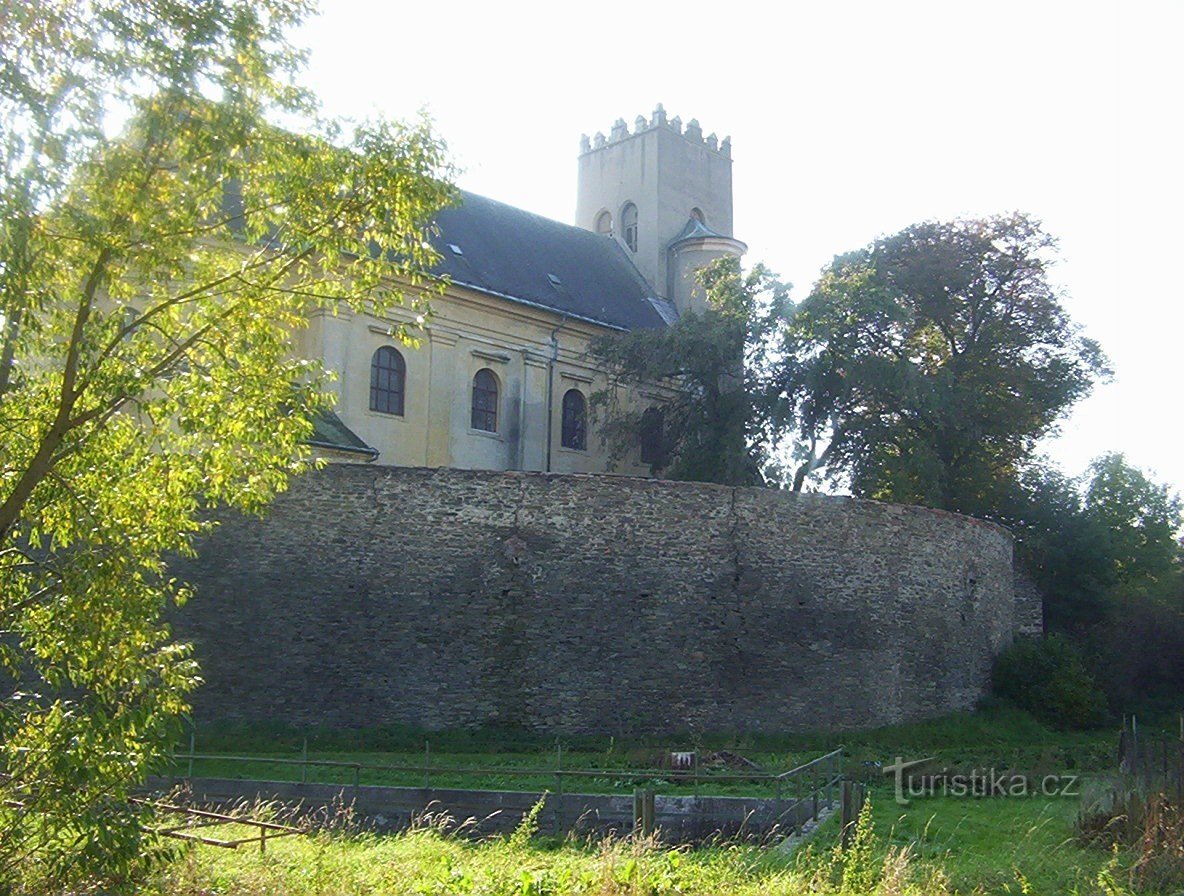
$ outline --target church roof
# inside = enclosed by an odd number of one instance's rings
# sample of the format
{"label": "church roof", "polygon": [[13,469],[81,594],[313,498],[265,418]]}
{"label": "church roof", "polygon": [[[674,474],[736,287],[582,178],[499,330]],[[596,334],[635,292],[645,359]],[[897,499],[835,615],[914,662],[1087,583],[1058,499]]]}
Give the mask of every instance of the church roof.
{"label": "church roof", "polygon": [[493,295],[619,329],[658,328],[668,323],[651,298],[652,290],[616,240],[462,190],[458,204],[442,210],[436,218],[440,233],[431,240],[442,257],[435,271],[458,284]]}
{"label": "church roof", "polygon": [[313,429],[312,436],[307,440],[309,445],[335,451],[362,456],[371,461],[378,456],[379,452],[365,442],[344,423],[336,413],[331,410],[321,410],[312,417]]}

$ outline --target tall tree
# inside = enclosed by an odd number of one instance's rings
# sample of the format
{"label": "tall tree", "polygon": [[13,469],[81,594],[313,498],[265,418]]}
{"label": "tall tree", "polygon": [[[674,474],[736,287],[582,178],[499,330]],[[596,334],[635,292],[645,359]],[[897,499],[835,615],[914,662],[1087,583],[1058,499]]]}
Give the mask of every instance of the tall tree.
{"label": "tall tree", "polygon": [[835,260],[785,328],[781,350],[784,362],[769,387],[776,416],[791,422],[800,434],[797,488],[811,472],[822,467],[833,477],[846,479],[857,494],[974,513],[990,509],[996,485],[1010,480],[1038,442],[1107,369],[1098,344],[1081,336],[1065,312],[1047,275],[1053,241],[1032,218],[1019,215],[916,225]]}
{"label": "tall tree", "polygon": [[[743,274],[738,259],[728,257],[708,265],[699,274],[707,303],[701,311],[688,311],[668,328],[608,335],[593,342],[589,350],[609,373],[609,388],[592,397],[600,430],[616,458],[637,449],[642,441],[661,442],[650,463],[654,471],[676,479],[734,484],[762,483],[769,445],[760,403],[760,382],[767,359],[768,338],[773,324],[784,316],[789,290],[761,265]],[[652,405],[628,401],[642,385],[667,387],[665,398]]]}
{"label": "tall tree", "polygon": [[[165,557],[188,552],[214,506],[258,510],[306,465],[310,415],[327,403],[317,366],[292,355],[292,336],[314,311],[344,305],[381,311],[402,298],[393,284],[409,284],[416,300],[432,290],[421,272],[433,260],[422,239],[434,213],[451,196],[442,146],[425,125],[375,124],[349,134],[317,116],[312,99],[291,82],[300,60],[284,36],[309,10],[302,0],[216,0],[198,3],[130,0],[30,0],[5,4],[0,22],[0,575],[0,891],[33,872],[54,888],[130,888],[141,853],[140,828],[124,797],[166,755],[196,676],[188,650],[171,639],[160,612],[186,590],[170,578]],[[267,124],[278,117],[303,123],[304,137]],[[108,135],[113,117],[128,121],[117,140]]]}

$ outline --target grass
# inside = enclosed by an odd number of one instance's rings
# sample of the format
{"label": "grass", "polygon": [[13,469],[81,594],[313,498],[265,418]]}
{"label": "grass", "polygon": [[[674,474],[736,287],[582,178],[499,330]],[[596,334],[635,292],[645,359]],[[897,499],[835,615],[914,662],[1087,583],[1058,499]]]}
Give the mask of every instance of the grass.
{"label": "grass", "polygon": [[941,869],[957,892],[1020,893],[1088,893],[1111,857],[1103,850],[1084,850],[1075,843],[1073,826],[1080,803],[1075,799],[1059,797],[975,798],[939,797],[912,801],[908,807],[896,806],[887,790],[873,797],[874,819],[887,844],[910,848],[917,863],[924,868]]}
{"label": "grass", "polygon": [[[196,776],[298,781],[302,773],[300,767],[265,761],[300,759],[306,746],[309,759],[417,769],[429,765],[441,772],[361,769],[358,781],[363,784],[541,791],[557,787],[553,769],[602,769],[615,774],[566,779],[565,790],[595,793],[627,792],[643,784],[664,793],[708,793],[720,795],[771,795],[770,783],[711,780],[710,770],[703,769],[704,781],[694,785],[670,780],[654,770],[671,750],[698,750],[703,756],[719,749],[741,754],[772,774],[784,771],[841,745],[845,747],[844,767],[849,776],[878,782],[878,765],[899,757],[935,756],[946,765],[1021,769],[1035,775],[1069,770],[1102,771],[1113,766],[1115,738],[1108,732],[1057,732],[1042,726],[1025,713],[1005,705],[993,705],[977,713],[959,713],[936,720],[852,734],[775,735],[755,732],[741,735],[685,735],[632,742],[627,746],[611,737],[566,738],[562,741],[504,728],[429,733],[399,726],[350,731],[300,730],[283,726],[219,726],[201,730],[194,742],[199,753],[258,757],[250,764],[226,759],[196,760],[192,769]],[[313,767],[306,772],[309,783],[354,784],[354,769]],[[173,769],[178,775],[188,770],[184,760]]]}
{"label": "grass", "polygon": [[[430,826],[395,836],[326,832],[274,842],[264,856],[250,849],[187,848],[152,884],[160,896],[303,894],[482,894],[486,896],[567,896],[571,894],[643,894],[647,896],[747,896],[783,894],[933,896],[940,894],[1071,894],[1075,896],[1127,896],[1125,856],[1079,847],[1073,836],[1079,800],[1053,796],[990,798],[934,796],[897,805],[877,766],[896,757],[935,756],[944,767],[1013,769],[1035,774],[1105,772],[1114,766],[1112,732],[1070,733],[1051,731],[1014,709],[997,704],[977,713],[843,736],[849,770],[871,782],[870,837],[856,854],[836,859],[837,821],[823,825],[810,845],[791,857],[752,845],[721,843],[692,850],[630,840],[557,840],[516,835],[476,841]],[[624,748],[609,739],[573,739],[565,744],[564,768],[600,766],[625,769],[652,761],[656,751],[674,748],[729,749],[776,770],[838,745],[835,735],[773,736],[752,734],[719,738],[666,739]],[[493,785],[521,785],[523,780],[506,775],[502,783],[496,770],[555,763],[555,742],[517,733],[483,731],[432,734],[432,765],[491,766],[484,780]],[[309,753],[354,761],[403,761],[422,765],[422,732],[389,731],[318,733],[309,737]],[[298,755],[304,735],[294,732],[238,733],[225,729],[205,734],[197,748],[245,752],[268,745],[282,756]],[[458,770],[458,783],[474,780]]]}
{"label": "grass", "polygon": [[614,840],[597,841],[534,839],[514,835],[477,842],[429,827],[394,836],[323,834],[274,842],[264,856],[253,850],[228,851],[206,847],[188,848],[154,883],[155,893],[170,896],[222,893],[261,896],[269,894],[477,894],[529,896],[580,894],[646,894],[650,896],[725,896],[823,894],[968,894],[1023,893],[1104,896],[1098,879],[1112,863],[1105,852],[1082,850],[1070,840],[1074,807],[1051,800],[960,799],[948,797],[916,802],[904,810],[879,797],[873,801],[873,834],[865,854],[843,863],[832,849],[838,827],[832,820],[805,851],[788,858],[772,850],[742,844],[719,844],[695,850],[669,848],[650,841]]}
{"label": "grass", "polygon": [[[557,790],[556,757],[548,754],[448,755],[431,757],[432,773],[423,773],[424,755],[399,753],[310,752],[308,758],[368,766],[359,769],[357,781],[363,785],[537,791]],[[775,783],[757,778],[744,779],[744,773],[726,769],[700,771],[696,780],[677,779],[668,771],[653,768],[647,757],[566,756],[562,766],[570,773],[563,778],[563,789],[569,792],[596,793],[631,793],[635,787],[645,786],[662,793],[761,796],[768,797],[775,794]],[[284,781],[301,781],[302,767],[254,758],[248,762],[226,759],[200,759],[193,762],[193,776]],[[355,773],[352,768],[308,766],[306,780],[311,783],[353,785]],[[771,771],[782,771],[795,765],[795,756],[775,756]],[[579,770],[596,770],[603,773],[570,774],[574,764]],[[294,754],[272,754],[273,758],[292,759]],[[175,768],[179,772],[188,771],[187,761]]]}

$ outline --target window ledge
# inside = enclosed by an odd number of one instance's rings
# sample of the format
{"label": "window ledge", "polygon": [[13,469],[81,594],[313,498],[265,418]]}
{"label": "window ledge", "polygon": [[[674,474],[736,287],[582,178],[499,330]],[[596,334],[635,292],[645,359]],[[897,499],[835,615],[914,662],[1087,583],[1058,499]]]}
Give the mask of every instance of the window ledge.
{"label": "window ledge", "polygon": [[406,412],[403,414],[396,414],[380,412],[378,411],[368,410],[363,413],[368,417],[391,421],[396,421],[402,423],[407,423]]}
{"label": "window ledge", "polygon": [[469,434],[486,438],[501,442],[505,442],[505,437],[498,432],[493,432],[485,430],[476,429],[470,426],[468,430]]}

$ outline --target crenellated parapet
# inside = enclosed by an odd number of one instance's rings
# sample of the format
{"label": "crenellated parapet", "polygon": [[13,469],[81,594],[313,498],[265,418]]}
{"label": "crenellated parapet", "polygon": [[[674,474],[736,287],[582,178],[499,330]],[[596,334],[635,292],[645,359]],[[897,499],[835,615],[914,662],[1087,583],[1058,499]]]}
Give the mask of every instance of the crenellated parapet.
{"label": "crenellated parapet", "polygon": [[580,155],[593,152],[660,128],[665,129],[681,136],[690,143],[701,145],[727,159],[731,159],[731,138],[726,135],[721,141],[714,132],[705,137],[701,126],[697,119],[692,119],[684,125],[679,115],[669,119],[663,105],[659,102],[648,119],[643,115],[637,115],[631,130],[624,118],[617,119],[612,126],[607,137],[603,132],[597,132],[594,136],[580,135]]}

